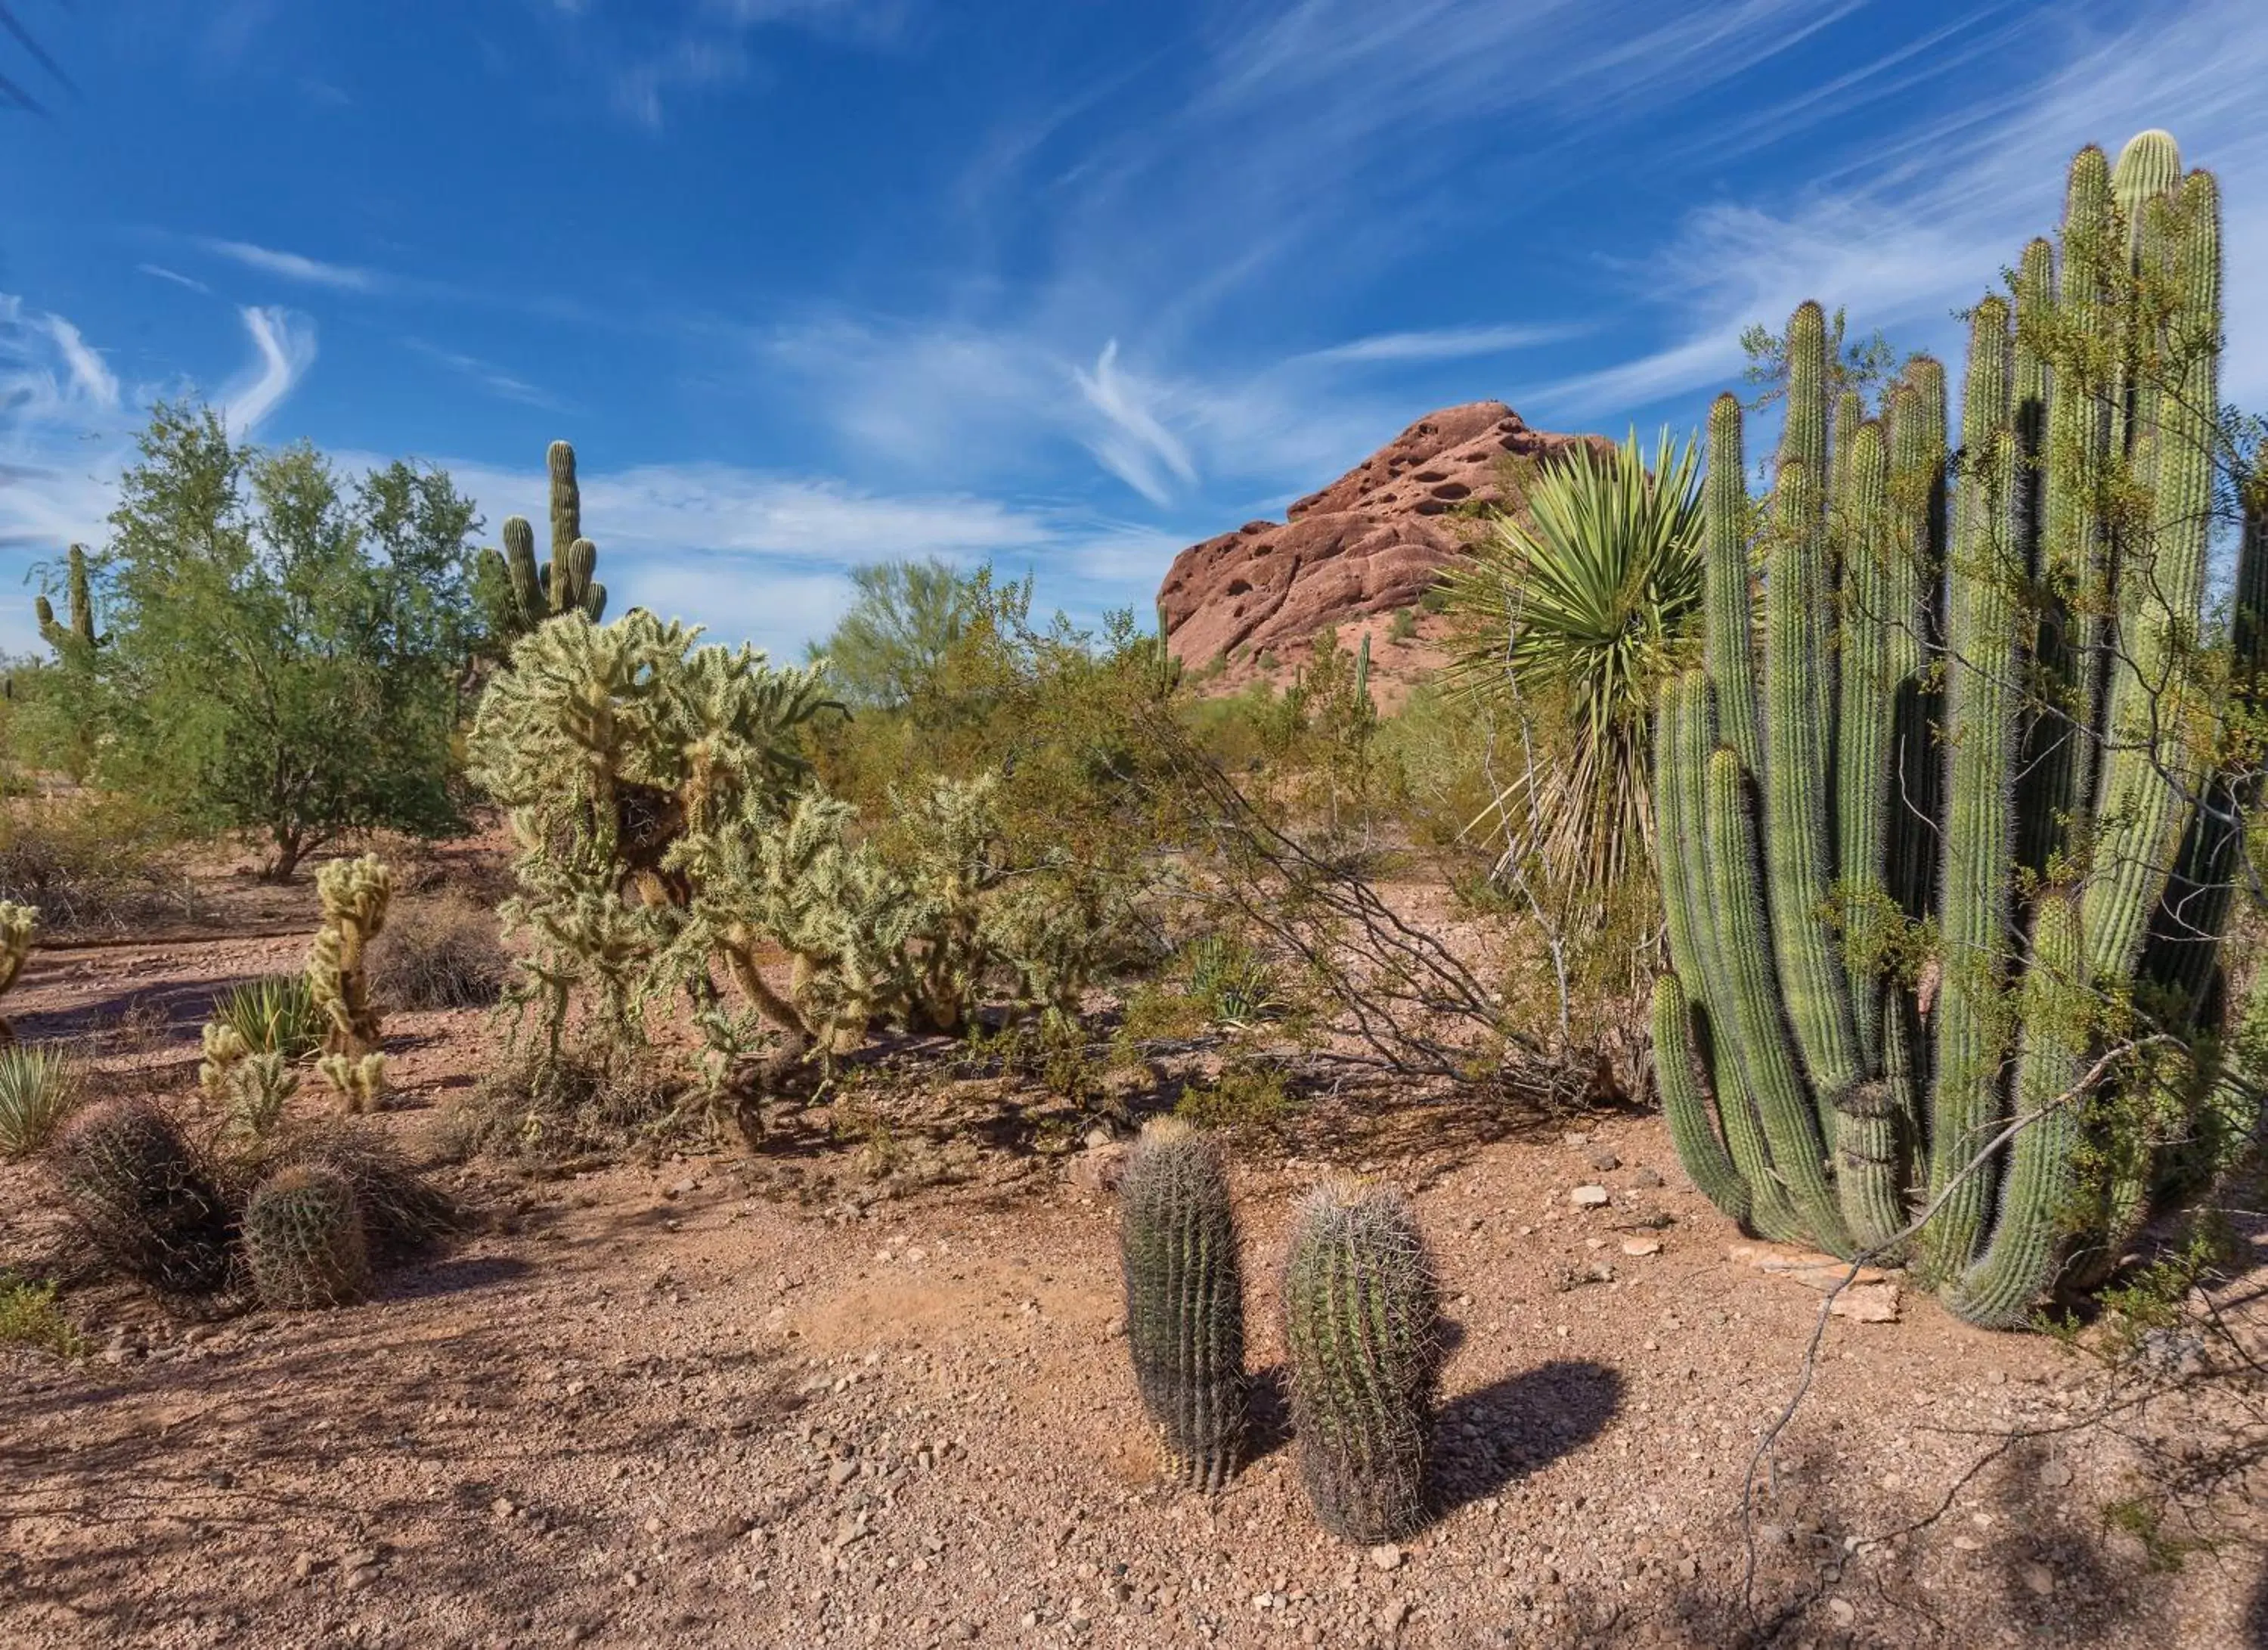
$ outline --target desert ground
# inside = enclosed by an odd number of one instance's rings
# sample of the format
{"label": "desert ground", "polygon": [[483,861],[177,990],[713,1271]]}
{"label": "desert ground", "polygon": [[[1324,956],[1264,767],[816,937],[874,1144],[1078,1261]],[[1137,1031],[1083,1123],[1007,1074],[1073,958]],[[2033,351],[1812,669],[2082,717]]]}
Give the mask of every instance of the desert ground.
{"label": "desert ground", "polygon": [[[1821,1325],[1833,1270],[1743,1241],[1686,1182],[1656,1117],[1631,1110],[1542,1116],[1474,1102],[1309,1100],[1291,1123],[1233,1142],[1259,1397],[1256,1458],[1213,1500],[1165,1482],[1125,1357],[1111,1183],[1127,1121],[1144,1103],[1084,1108],[909,1057],[927,1075],[779,1119],[758,1153],[733,1141],[612,1160],[453,1160],[449,1123],[502,1032],[481,1010],[389,1015],[394,1103],[378,1122],[474,1212],[473,1228],[433,1258],[388,1275],[374,1301],[335,1312],[185,1320],[83,1269],[36,1162],[0,1168],[0,1266],[77,1280],[63,1299],[93,1350],[77,1363],[9,1347],[0,1453],[0,1643],[14,1646],[1025,1646],[2268,1645],[2243,1391],[2217,1373],[2264,1339],[2260,1269],[2196,1309],[2226,1334],[2169,1331],[2156,1362],[2115,1369],[2081,1347],[1965,1328],[1895,1277],[1859,1281]],[[1291,1203],[1328,1166],[1367,1170],[1410,1194],[1434,1250],[1455,1336],[1435,1437],[1433,1522],[1402,1546],[1359,1551],[1318,1532],[1287,1434],[1274,1284]],[[76,1045],[111,1087],[192,1094],[198,1028],[216,990],[297,964],[314,921],[311,892],[235,882],[156,937],[45,947],[8,1003],[19,1035]],[[1785,1418],[1743,1511],[1760,1433]]]}

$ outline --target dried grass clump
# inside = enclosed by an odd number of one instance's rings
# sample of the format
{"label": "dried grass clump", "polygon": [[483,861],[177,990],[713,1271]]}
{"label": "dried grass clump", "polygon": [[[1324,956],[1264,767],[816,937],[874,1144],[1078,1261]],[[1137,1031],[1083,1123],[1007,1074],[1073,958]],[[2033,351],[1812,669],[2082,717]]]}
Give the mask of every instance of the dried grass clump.
{"label": "dried grass clump", "polygon": [[390,915],[388,923],[371,950],[371,968],[376,993],[389,1010],[413,1011],[485,1007],[497,1003],[511,976],[511,957],[502,943],[495,913],[462,893],[451,888],[432,898],[407,902]]}

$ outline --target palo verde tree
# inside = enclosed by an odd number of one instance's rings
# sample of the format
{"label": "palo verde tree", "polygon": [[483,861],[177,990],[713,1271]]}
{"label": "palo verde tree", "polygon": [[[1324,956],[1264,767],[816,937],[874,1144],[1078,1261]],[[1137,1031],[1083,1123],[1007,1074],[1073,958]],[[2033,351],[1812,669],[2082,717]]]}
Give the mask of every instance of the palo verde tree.
{"label": "palo verde tree", "polygon": [[467,541],[478,519],[445,474],[401,461],[349,483],[310,446],[266,452],[234,439],[212,410],[160,404],[139,439],[140,460],[127,469],[98,569],[108,635],[92,655],[95,708],[105,731],[95,779],[154,797],[194,828],[241,832],[266,844],[265,876],[284,880],[309,851],[373,828],[437,836],[460,824],[451,752],[460,674],[473,645]]}

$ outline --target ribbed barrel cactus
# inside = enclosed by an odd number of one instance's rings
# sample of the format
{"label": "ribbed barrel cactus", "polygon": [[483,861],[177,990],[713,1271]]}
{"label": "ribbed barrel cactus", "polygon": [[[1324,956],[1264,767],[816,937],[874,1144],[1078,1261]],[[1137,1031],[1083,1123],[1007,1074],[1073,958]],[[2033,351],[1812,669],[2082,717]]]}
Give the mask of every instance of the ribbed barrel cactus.
{"label": "ribbed barrel cactus", "polygon": [[273,1310],[308,1310],[353,1304],[367,1298],[372,1283],[369,1248],[355,1188],[346,1176],[326,1164],[290,1165],[273,1173],[254,1190],[244,1210],[242,1233],[245,1254],[261,1302]]}
{"label": "ribbed barrel cactus", "polygon": [[1120,1182],[1122,1260],[1130,1350],[1141,1396],[1175,1473],[1195,1488],[1218,1492],[1237,1469],[1246,1433],[1248,1387],[1244,1359],[1244,1315],[1238,1231],[1221,1155],[1211,1141],[1179,1118],[1160,1117],[1144,1126]]}
{"label": "ribbed barrel cactus", "polygon": [[[1973,308],[1956,452],[1948,452],[1945,373],[1926,357],[1911,361],[1874,416],[1833,385],[1822,311],[1807,303],[1789,323],[1787,413],[1768,506],[1759,513],[1742,485],[1742,407],[1728,394],[1712,411],[1704,545],[1705,658],[1664,692],[1655,743],[1670,976],[1654,998],[1656,1065],[1671,1135],[1696,1183],[1732,1218],[1762,1233],[1852,1256],[1907,1249],[1957,1314],[1985,1324],[2021,1325],[2052,1286],[2099,1279],[2150,1215],[2209,1179],[2256,1131],[2258,1086],[2213,1035],[2224,1015],[2220,954],[2258,767],[2232,733],[2261,670],[2268,532],[2256,514],[2241,539],[2234,625],[2220,645],[2204,604],[2220,439],[2220,214],[2213,175],[2183,172],[2170,137],[2146,133],[2112,166],[2098,149],[2074,158],[2059,244],[2032,242],[2009,284]],[[2168,1061],[2164,1044],[2213,1055]]]}
{"label": "ribbed barrel cactus", "polygon": [[1297,1210],[1282,1292],[1291,1368],[1293,1422],[1303,1482],[1318,1520],[1332,1533],[1356,1543],[1380,1543],[1410,1534],[1425,1521],[1434,1401],[1445,1347],[1434,1268],[1411,1211],[1398,1193],[1374,1182],[1334,1179],[1311,1191]]}
{"label": "ribbed barrel cactus", "polygon": [[191,1294],[219,1290],[230,1274],[232,1222],[223,1194],[197,1160],[168,1114],[144,1099],[131,1098],[99,1102],[71,1117],[52,1150],[51,1164],[64,1204],[103,1257],[129,1275],[168,1293]]}

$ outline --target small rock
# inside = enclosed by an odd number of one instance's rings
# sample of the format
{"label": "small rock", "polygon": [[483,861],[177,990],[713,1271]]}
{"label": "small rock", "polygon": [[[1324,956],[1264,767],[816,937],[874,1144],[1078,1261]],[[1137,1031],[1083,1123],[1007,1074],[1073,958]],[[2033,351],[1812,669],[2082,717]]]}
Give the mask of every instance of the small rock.
{"label": "small rock", "polygon": [[1401,1598],[1390,1601],[1378,1610],[1374,1618],[1380,1631],[1390,1634],[1397,1632],[1408,1617],[1410,1608],[1409,1602]]}
{"label": "small rock", "polygon": [[514,1503],[506,1496],[498,1496],[491,1502],[491,1513],[498,1518],[510,1518],[517,1509]]}
{"label": "small rock", "polygon": [[1587,1153],[1587,1160],[1594,1168],[1602,1173],[1609,1173],[1620,1168],[1621,1160],[1618,1155],[1609,1148],[1599,1146]]}
{"label": "small rock", "polygon": [[1612,1200],[1609,1190],[1602,1185],[1591,1184],[1575,1188],[1569,1195],[1571,1204],[1578,1207],[1599,1207],[1607,1205]]}
{"label": "small rock", "polygon": [[2069,1485],[2073,1480],[2073,1473],[2069,1465],[2058,1461],[2051,1461],[2042,1467],[2038,1475],[2039,1482],[2045,1487],[2059,1489]]}
{"label": "small rock", "polygon": [[1104,1192],[1115,1190],[1123,1173],[1130,1149],[1125,1142],[1107,1140],[1100,1145],[1091,1145],[1072,1160],[1068,1172],[1074,1183],[1089,1191]]}
{"label": "small rock", "polygon": [[2044,1597],[2051,1595],[2056,1588],[2056,1578],[2047,1566],[2035,1563],[2022,1565],[2020,1571],[2020,1577],[2027,1590],[2037,1596]]}
{"label": "small rock", "polygon": [[1659,1190],[1664,1188],[1665,1181],[1660,1172],[1651,1168],[1640,1168],[1632,1176],[1632,1186],[1644,1190]]}
{"label": "small rock", "polygon": [[1899,1291],[1896,1284],[1883,1281],[1853,1284],[1834,1298],[1830,1304],[1830,1315],[1861,1322],[1892,1322],[1899,1320]]}
{"label": "small rock", "polygon": [[1404,1561],[1403,1551],[1397,1545],[1387,1543],[1373,1547],[1368,1554],[1373,1565],[1382,1571],[1391,1571],[1399,1567]]}
{"label": "small rock", "polygon": [[1831,1617],[1838,1626],[1848,1627],[1853,1624],[1857,1618],[1857,1609],[1848,1600],[1839,1596],[1830,1596],[1827,1601],[1827,1608]]}
{"label": "small rock", "polygon": [[1083,1145],[1089,1149],[1097,1149],[1109,1145],[1113,1141],[1114,1136],[1108,1128],[1098,1125],[1086,1132],[1083,1138]]}
{"label": "small rock", "polygon": [[313,1553],[303,1551],[295,1556],[291,1571],[296,1580],[305,1581],[321,1564]]}
{"label": "small rock", "polygon": [[1658,1240],[1632,1238],[1624,1240],[1621,1245],[1621,1250],[1626,1256],[1635,1257],[1644,1257],[1654,1256],[1660,1252],[1661,1245]]}
{"label": "small rock", "polygon": [[1973,1537],[1964,1535],[1956,1535],[1951,1538],[1951,1545],[1957,1551],[1970,1553],[1981,1552],[1984,1549],[1984,1543]]}

